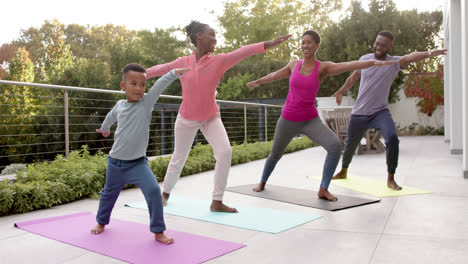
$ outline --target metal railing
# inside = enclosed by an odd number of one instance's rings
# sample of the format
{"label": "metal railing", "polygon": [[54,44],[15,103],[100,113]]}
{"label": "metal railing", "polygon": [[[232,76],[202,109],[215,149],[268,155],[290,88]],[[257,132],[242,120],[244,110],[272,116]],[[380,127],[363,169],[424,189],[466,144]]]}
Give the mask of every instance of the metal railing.
{"label": "metal railing", "polygon": [[[102,151],[108,153],[112,146],[113,137],[104,138],[99,134],[95,132],[117,100],[125,98],[123,91],[44,84],[17,82],[0,80],[0,170],[12,163],[29,163],[45,160],[50,160],[59,154],[68,156],[70,151],[81,149],[82,145],[87,145],[90,152]],[[221,117],[232,144],[239,144],[244,142],[267,141],[273,138],[276,122],[280,115],[282,106],[277,105],[221,100],[217,100],[221,113]],[[154,108],[152,121],[150,127],[150,139],[147,152],[147,156],[157,156],[172,153],[174,144],[174,124],[182,97],[178,96],[161,95]],[[207,142],[199,131],[194,139],[194,144]],[[112,134],[115,130],[115,124],[111,129]]]}

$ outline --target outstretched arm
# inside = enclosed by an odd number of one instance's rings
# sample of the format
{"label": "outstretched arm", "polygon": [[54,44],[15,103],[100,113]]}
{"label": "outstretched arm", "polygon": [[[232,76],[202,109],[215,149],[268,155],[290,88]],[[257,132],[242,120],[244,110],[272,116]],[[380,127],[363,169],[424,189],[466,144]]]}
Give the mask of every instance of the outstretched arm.
{"label": "outstretched arm", "polygon": [[264,49],[268,49],[270,48],[278,45],[290,38],[293,35],[289,34],[287,35],[285,35],[281,36],[269,41],[265,41],[264,44]]}
{"label": "outstretched arm", "polygon": [[183,62],[183,57],[179,57],[179,58],[171,62],[163,64],[156,65],[146,69],[147,75],[147,79],[149,79],[158,76],[162,76],[174,69],[180,68],[184,68],[186,67]]}
{"label": "outstretched arm", "polygon": [[277,71],[271,73],[254,81],[250,82],[245,86],[252,88],[253,88],[257,87],[262,84],[271,82],[277,80],[289,77],[291,74],[290,66],[291,62],[290,63],[281,69]]}
{"label": "outstretched arm", "polygon": [[427,58],[434,57],[441,55],[446,55],[448,50],[446,49],[439,49],[441,50],[429,51],[417,52],[413,52],[404,56],[400,59],[400,66],[402,69],[406,69],[411,63],[419,61]]}
{"label": "outstretched arm", "polygon": [[248,45],[242,47],[234,51],[222,55],[224,59],[222,67],[220,68],[223,72],[227,70],[242,60],[250,56],[261,53],[265,52],[266,49],[276,46],[288,39],[292,35],[285,35],[269,41],[261,42]]}
{"label": "outstretched arm", "polygon": [[352,87],[354,86],[357,81],[360,77],[360,73],[356,71],[355,71],[348,77],[342,87],[336,92],[332,95],[332,96],[336,97],[336,101],[338,105],[340,105],[342,101],[343,94]]}
{"label": "outstretched arm", "polygon": [[164,75],[156,81],[149,91],[145,96],[144,102],[146,106],[147,106],[152,110],[153,106],[156,102],[160,96],[163,91],[175,80],[185,73],[186,72],[190,70],[190,68],[180,68],[172,70],[170,72]]}
{"label": "outstretched arm", "polygon": [[323,62],[323,70],[321,76],[322,78],[328,75],[335,75],[350,71],[354,71],[363,69],[368,68],[374,66],[386,66],[397,63],[399,61],[391,61],[371,60],[364,60],[360,61],[354,61],[338,63],[330,62]]}

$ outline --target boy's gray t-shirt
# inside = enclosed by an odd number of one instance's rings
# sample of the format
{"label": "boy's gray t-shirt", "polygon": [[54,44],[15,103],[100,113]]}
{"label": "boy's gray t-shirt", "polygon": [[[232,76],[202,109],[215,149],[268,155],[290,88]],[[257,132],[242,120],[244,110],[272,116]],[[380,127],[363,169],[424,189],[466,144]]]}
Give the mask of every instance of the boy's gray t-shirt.
{"label": "boy's gray t-shirt", "polygon": [[[390,89],[392,83],[401,69],[400,67],[400,63],[391,64],[393,65],[379,67],[375,66],[357,71],[361,73],[358,97],[353,107],[352,114],[361,115],[371,115],[383,109],[387,108]],[[375,59],[374,53],[370,53],[362,56],[359,61]],[[401,60],[401,56],[393,56],[387,55],[385,61]]]}
{"label": "boy's gray t-shirt", "polygon": [[152,112],[154,105],[162,92],[168,85],[178,78],[175,74],[174,69],[170,72],[158,79],[149,92],[142,97],[138,102],[128,103],[127,100],[119,100],[113,108],[107,115],[101,126],[102,131],[108,131],[113,123],[117,122],[117,128],[114,135],[114,143],[109,154],[110,157],[121,160],[132,160],[146,156],[146,151],[149,139],[149,128],[152,117]]}

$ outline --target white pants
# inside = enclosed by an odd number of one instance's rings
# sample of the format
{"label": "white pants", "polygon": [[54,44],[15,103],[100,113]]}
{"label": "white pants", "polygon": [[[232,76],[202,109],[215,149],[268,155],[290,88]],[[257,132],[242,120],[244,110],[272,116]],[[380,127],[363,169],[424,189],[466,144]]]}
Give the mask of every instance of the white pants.
{"label": "white pants", "polygon": [[163,185],[163,192],[170,193],[180,177],[180,175],[192,145],[195,136],[199,128],[208,142],[213,148],[214,156],[216,160],[214,181],[213,200],[222,201],[227,182],[231,161],[232,152],[227,133],[221,120],[219,111],[215,116],[203,121],[197,121],[186,119],[179,114],[175,123],[175,148],[166,173]]}

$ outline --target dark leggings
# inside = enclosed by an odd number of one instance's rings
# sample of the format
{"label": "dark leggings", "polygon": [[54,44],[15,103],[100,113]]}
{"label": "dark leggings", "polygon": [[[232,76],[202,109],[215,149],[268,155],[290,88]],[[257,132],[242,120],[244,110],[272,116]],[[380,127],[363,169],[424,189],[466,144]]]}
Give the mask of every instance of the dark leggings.
{"label": "dark leggings", "polygon": [[261,182],[266,183],[270,175],[274,169],[277,163],[281,158],[287,146],[292,139],[299,134],[303,134],[326,149],[328,153],[326,157],[323,169],[321,187],[328,189],[329,184],[340,158],[341,152],[341,146],[339,140],[335,134],[327,127],[323,123],[318,117],[304,122],[298,122],[290,121],[280,117],[277,123],[274,138],[272,149],[266,161],[262,175]]}
{"label": "dark leggings", "polygon": [[399,140],[397,134],[395,125],[388,109],[384,109],[372,115],[351,115],[348,127],[346,144],[345,145],[342,163],[342,168],[348,168],[354,153],[366,130],[370,128],[374,128],[384,137],[386,146],[386,151],[387,167],[388,173],[394,174],[398,164],[399,148]]}

